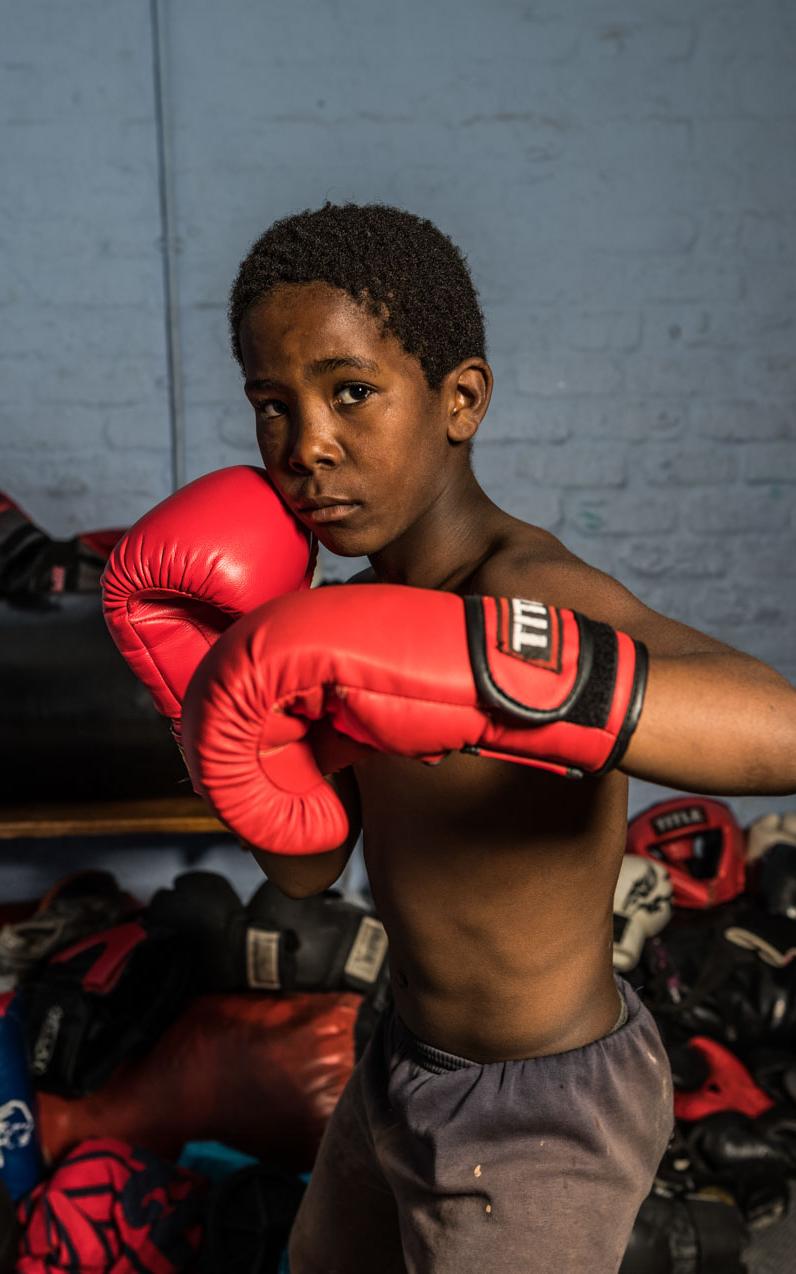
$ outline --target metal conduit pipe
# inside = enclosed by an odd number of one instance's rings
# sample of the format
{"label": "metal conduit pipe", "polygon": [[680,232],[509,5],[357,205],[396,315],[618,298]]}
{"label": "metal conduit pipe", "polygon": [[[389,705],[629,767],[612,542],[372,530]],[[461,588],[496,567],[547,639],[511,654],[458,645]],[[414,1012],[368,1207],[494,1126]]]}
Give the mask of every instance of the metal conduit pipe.
{"label": "metal conduit pipe", "polygon": [[153,65],[153,76],[161,235],[161,257],[162,261],[171,461],[170,468],[172,491],[186,483],[185,420],[176,263],[177,243],[170,122],[171,116],[168,88],[168,61],[166,43],[166,22],[162,0],[150,0]]}

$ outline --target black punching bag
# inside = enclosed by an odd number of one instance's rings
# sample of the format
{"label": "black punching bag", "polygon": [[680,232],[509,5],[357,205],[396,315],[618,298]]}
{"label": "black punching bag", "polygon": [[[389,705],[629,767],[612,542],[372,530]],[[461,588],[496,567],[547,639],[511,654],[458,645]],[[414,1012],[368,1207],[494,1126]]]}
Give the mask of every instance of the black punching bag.
{"label": "black punching bag", "polygon": [[114,646],[104,622],[99,591],[86,592],[36,593],[0,598],[0,801],[5,806],[31,802],[102,800],[189,794],[191,789],[167,723],[154,709],[147,691],[137,681]]}

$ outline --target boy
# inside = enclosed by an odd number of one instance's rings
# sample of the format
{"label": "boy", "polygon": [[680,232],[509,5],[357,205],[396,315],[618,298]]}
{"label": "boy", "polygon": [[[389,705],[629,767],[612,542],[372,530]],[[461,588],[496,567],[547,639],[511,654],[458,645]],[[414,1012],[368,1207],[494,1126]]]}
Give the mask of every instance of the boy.
{"label": "boy", "polygon": [[671,1071],[655,1023],[629,984],[612,970],[612,897],[625,844],[628,775],[703,793],[785,793],[796,788],[796,694],[786,681],[758,661],[648,609],[617,582],[578,559],[552,535],[497,508],[479,486],[470,464],[470,446],[488,407],[492,385],[478,300],[461,253],[430,223],[394,208],[327,205],[272,225],[242,263],[229,305],[234,350],[244,372],[262,459],[288,510],[332,552],[371,560],[358,584],[398,584],[465,595],[531,598],[609,624],[647,646],[649,670],[641,715],[617,769],[578,781],[504,761],[453,753],[434,768],[412,759],[376,754],[334,777],[352,828],[346,842],[330,852],[297,857],[253,850],[268,876],[291,897],[320,893],[340,876],[361,828],[373,897],[389,936],[393,999],[331,1117],[291,1239],[291,1274],[614,1274],[673,1127]]}

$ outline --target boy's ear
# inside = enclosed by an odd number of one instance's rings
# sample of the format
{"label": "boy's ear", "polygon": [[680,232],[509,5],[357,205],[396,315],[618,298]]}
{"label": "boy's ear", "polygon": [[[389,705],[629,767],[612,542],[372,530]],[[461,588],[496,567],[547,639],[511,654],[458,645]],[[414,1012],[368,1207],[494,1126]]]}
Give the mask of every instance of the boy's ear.
{"label": "boy's ear", "polygon": [[458,443],[472,440],[488,408],[493,386],[493,372],[484,359],[472,358],[462,362],[445,377],[445,385],[449,407],[447,434],[449,441]]}

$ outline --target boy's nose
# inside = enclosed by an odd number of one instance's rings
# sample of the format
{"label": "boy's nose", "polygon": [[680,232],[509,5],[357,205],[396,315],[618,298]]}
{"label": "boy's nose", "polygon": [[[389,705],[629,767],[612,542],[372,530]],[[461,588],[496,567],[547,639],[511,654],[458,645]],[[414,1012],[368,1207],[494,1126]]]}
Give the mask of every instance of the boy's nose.
{"label": "boy's nose", "polygon": [[297,472],[307,472],[317,467],[331,468],[339,464],[342,457],[342,450],[330,422],[319,418],[305,418],[296,422],[292,439],[289,460],[290,468]]}

